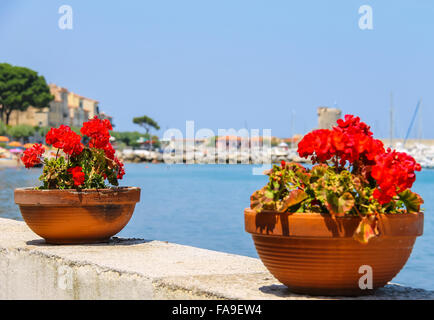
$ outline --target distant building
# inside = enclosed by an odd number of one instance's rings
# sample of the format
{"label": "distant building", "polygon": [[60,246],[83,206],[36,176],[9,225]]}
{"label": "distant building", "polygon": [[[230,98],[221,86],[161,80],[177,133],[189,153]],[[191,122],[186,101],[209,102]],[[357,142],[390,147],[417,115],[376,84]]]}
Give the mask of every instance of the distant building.
{"label": "distant building", "polygon": [[336,125],[336,121],[341,118],[341,110],[336,108],[320,107],[319,106],[317,110],[318,116],[318,129],[330,129],[334,126]]}
{"label": "distant building", "polygon": [[77,127],[81,127],[82,123],[92,118],[96,115],[100,116],[103,119],[109,119],[111,123],[113,118],[99,111],[99,101],[79,95],[73,92],[68,91],[66,88],[60,87],[54,84],[49,84],[50,92],[54,96],[54,100],[48,105],[51,107],[41,109],[30,107],[25,111],[12,111],[10,118],[10,125],[27,124],[33,126],[40,126],[57,127],[63,124]]}
{"label": "distant building", "polygon": [[54,96],[54,101],[50,102],[50,106],[49,110],[45,110],[43,112],[46,116],[46,123],[42,124],[39,123],[35,125],[42,126],[54,126],[56,127],[61,124],[70,124],[70,115],[68,105],[68,90],[64,88],[59,87],[54,84],[49,84],[51,94]]}

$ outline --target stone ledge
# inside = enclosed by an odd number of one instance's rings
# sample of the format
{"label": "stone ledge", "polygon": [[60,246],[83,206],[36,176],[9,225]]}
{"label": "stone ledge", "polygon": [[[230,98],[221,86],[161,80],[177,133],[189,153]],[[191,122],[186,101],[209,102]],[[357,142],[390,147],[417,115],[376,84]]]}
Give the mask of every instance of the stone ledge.
{"label": "stone ledge", "polygon": [[[157,241],[148,241],[137,239],[114,239],[107,243],[90,245],[57,246],[47,245],[22,222],[0,218],[0,299],[292,299],[350,299],[343,297],[313,297],[293,294],[270,274],[258,259]],[[373,295],[361,297],[356,299],[434,299],[434,291],[429,291],[405,287],[395,284],[390,284]]]}

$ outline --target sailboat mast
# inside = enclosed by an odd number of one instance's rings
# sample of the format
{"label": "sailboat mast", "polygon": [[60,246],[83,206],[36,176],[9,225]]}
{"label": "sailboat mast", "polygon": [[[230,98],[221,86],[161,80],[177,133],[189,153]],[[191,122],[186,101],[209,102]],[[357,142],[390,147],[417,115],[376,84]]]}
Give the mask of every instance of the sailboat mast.
{"label": "sailboat mast", "polygon": [[422,98],[420,98],[416,106],[413,116],[411,120],[410,125],[407,132],[406,137],[405,137],[403,146],[405,147],[406,142],[409,137],[410,133],[414,123],[416,117],[422,100]]}
{"label": "sailboat mast", "polygon": [[390,97],[390,147],[393,147],[393,139],[394,121],[394,114],[393,97],[393,92],[391,92]]}

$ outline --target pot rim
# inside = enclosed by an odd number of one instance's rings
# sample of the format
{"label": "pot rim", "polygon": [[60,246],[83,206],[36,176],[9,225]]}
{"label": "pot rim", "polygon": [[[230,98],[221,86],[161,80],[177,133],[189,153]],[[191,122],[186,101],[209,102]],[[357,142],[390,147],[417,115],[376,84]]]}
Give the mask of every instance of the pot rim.
{"label": "pot rim", "polygon": [[14,190],[15,203],[21,206],[23,205],[32,206],[42,205],[55,206],[73,206],[77,205],[82,206],[90,205],[125,204],[134,204],[140,201],[140,195],[141,189],[138,187],[129,187],[116,187],[101,189],[66,189],[62,190],[58,189],[47,189],[39,190],[32,187],[24,188],[18,188]]}
{"label": "pot rim", "polygon": [[[331,217],[333,216],[329,213],[325,213],[307,212],[293,212],[295,213],[287,212],[281,212],[270,210],[264,210],[260,213],[268,214],[281,215],[283,214],[293,216],[314,216],[319,217],[317,216],[326,217]],[[410,216],[414,215],[423,214],[423,212],[419,212],[417,213],[379,213],[380,216],[396,217],[399,216]],[[346,216],[341,216],[333,217],[336,219],[360,219],[360,217],[359,216],[351,215],[344,215]],[[248,207],[244,209],[245,213],[248,211],[249,213],[258,214],[255,210],[252,209]]]}
{"label": "pot rim", "polygon": [[34,189],[37,187],[31,187],[15,188],[14,191],[25,192],[55,192],[53,191],[62,192],[81,193],[100,192],[121,191],[132,190],[136,189],[140,190],[140,187],[120,186],[118,187],[113,187],[98,189]]}
{"label": "pot rim", "polygon": [[[245,223],[245,231],[254,235],[286,237],[302,237],[325,238],[352,238],[354,233],[358,226],[361,218],[357,216],[332,217],[329,213],[282,213],[274,211],[266,211],[259,213],[249,208],[244,209]],[[424,215],[422,211],[418,213],[388,214],[380,214],[378,226],[382,236],[392,237],[411,236],[419,236],[423,234],[423,225]]]}

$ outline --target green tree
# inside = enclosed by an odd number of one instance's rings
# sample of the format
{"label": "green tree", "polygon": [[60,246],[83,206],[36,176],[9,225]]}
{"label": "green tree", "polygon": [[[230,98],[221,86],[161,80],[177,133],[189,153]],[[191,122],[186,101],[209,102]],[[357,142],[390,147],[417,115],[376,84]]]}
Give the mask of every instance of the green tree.
{"label": "green tree", "polygon": [[51,128],[46,126],[36,126],[35,128],[34,126],[35,132],[37,132],[42,136],[46,136],[46,135]]}
{"label": "green tree", "polygon": [[10,127],[7,132],[9,133],[7,134],[16,139],[27,138],[34,135],[35,131],[36,131],[34,127],[29,125],[24,124],[22,125],[18,125]]}
{"label": "green tree", "polygon": [[149,135],[144,134],[136,131],[132,132],[120,132],[112,131],[111,134],[116,140],[116,141],[125,143],[127,146],[134,147],[138,147],[141,145],[137,142],[140,138],[149,139]]}
{"label": "green tree", "polygon": [[145,115],[145,116],[133,118],[133,123],[143,127],[145,130],[147,135],[149,135],[150,130],[153,128],[157,130],[161,129],[160,128],[157,122],[151,118]]}
{"label": "green tree", "polygon": [[7,133],[7,127],[1,120],[0,118],[0,136],[6,135]]}
{"label": "green tree", "polygon": [[49,102],[55,98],[50,94],[50,90],[43,76],[39,76],[37,72],[24,67],[15,66],[5,63],[0,63],[0,103],[1,107],[0,112],[0,119],[9,125],[9,118],[13,110],[24,111],[30,106],[41,108],[49,107]]}

